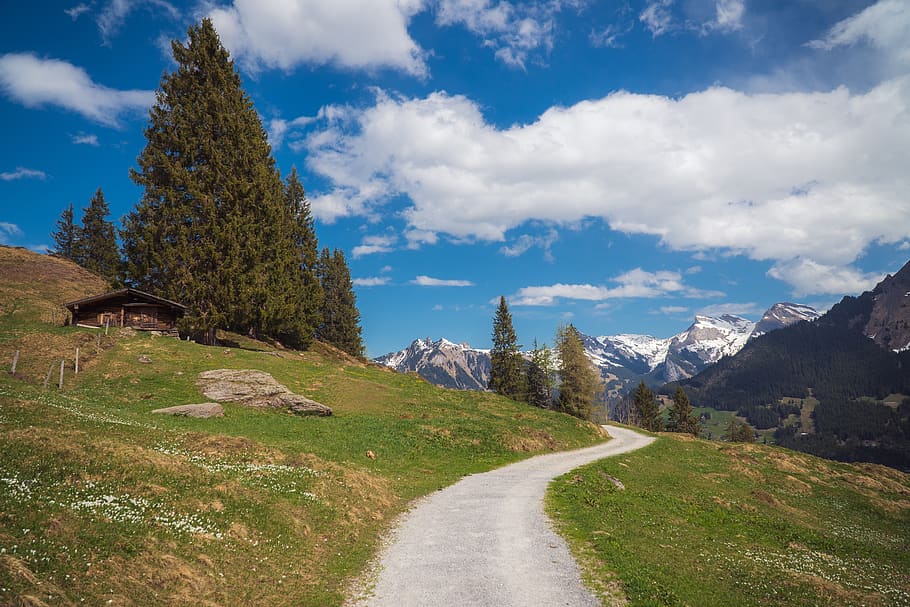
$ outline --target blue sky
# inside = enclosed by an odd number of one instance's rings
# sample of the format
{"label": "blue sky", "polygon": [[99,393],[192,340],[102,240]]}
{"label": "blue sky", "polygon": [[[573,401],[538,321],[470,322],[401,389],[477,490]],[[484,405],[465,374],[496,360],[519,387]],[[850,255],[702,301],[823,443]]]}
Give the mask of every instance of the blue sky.
{"label": "blue sky", "polygon": [[81,209],[101,186],[118,221],[142,195],[127,176],[144,144],[143,129],[162,73],[173,68],[168,41],[183,38],[190,23],[211,15],[264,124],[282,174],[296,164],[311,200],[321,244],[344,249],[352,269],[369,355],[400,349],[416,337],[444,337],[486,348],[496,299],[507,296],[521,342],[550,341],[559,323],[572,322],[586,334],[645,333],[666,337],[687,327],[695,313],[737,313],[753,319],[776,301],[798,301],[822,307],[866,289],[910,260],[910,2],[903,0],[542,0],[512,3],[489,0],[255,0],[176,2],[163,0],[97,0],[89,2],[3,3],[0,51],[0,243],[44,250],[60,211],[71,202]]}

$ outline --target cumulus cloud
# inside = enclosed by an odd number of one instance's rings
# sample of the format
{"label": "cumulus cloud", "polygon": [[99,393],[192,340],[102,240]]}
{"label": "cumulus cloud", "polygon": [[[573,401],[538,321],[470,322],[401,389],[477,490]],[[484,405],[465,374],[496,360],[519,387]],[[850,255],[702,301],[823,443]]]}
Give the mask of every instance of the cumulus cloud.
{"label": "cumulus cloud", "polygon": [[0,244],[10,244],[10,238],[16,236],[22,235],[22,231],[16,224],[0,221]]}
{"label": "cumulus cloud", "polygon": [[671,271],[648,272],[639,267],[619,275],[612,280],[618,285],[611,287],[587,284],[558,284],[543,286],[530,286],[519,289],[510,300],[513,305],[522,306],[552,306],[560,299],[567,299],[587,301],[600,301],[619,298],[652,298],[671,295],[695,298],[717,297],[725,295],[718,291],[704,291],[684,284],[680,273]]}
{"label": "cumulus cloud", "polygon": [[72,141],[74,144],[95,146],[99,146],[98,136],[94,134],[79,133],[71,136]]}
{"label": "cumulus cloud", "polygon": [[759,304],[751,301],[746,303],[727,303],[710,305],[701,308],[698,313],[706,316],[717,317],[725,315],[731,315],[745,317],[751,317],[760,316],[764,311]]}
{"label": "cumulus cloud", "polygon": [[[0,173],[0,180],[7,181],[11,181],[21,179],[27,179],[29,178],[42,180],[46,178],[46,173],[42,171],[38,170],[21,167],[17,167],[14,171]],[[5,224],[9,226],[13,224]]]}
{"label": "cumulus cloud", "polygon": [[40,58],[31,53],[11,53],[0,56],[0,88],[8,98],[30,108],[52,105],[76,112],[93,121],[110,126],[119,126],[121,114],[146,110],[154,103],[155,95],[153,90],[117,90],[95,83],[83,69],[61,60]]}
{"label": "cumulus cloud", "polygon": [[903,71],[910,66],[910,4],[904,0],[881,0],[856,14],[835,24],[822,38],[808,43],[810,47],[825,50],[831,50],[838,47],[853,46],[863,42],[883,52],[894,66]]}
{"label": "cumulus cloud", "polygon": [[535,236],[527,234],[523,234],[510,245],[503,246],[499,252],[508,257],[517,257],[522,255],[532,248],[537,247],[541,248],[544,253],[544,259],[549,262],[554,260],[551,249],[553,243],[557,241],[559,237],[558,232],[554,229],[550,229],[546,234]]}
{"label": "cumulus cloud", "polygon": [[651,0],[640,15],[639,19],[652,34],[655,37],[662,35],[674,29],[673,17],[670,8],[673,4],[673,0]]}
{"label": "cumulus cloud", "polygon": [[[174,5],[164,0],[110,0],[98,14],[96,21],[104,43],[108,44],[122,26],[131,12],[138,8],[143,7],[165,13],[173,19],[179,19],[180,13]],[[74,20],[83,12],[90,9],[83,4],[66,11]],[[71,11],[79,11],[74,15]]]}
{"label": "cumulus cloud", "polygon": [[349,69],[393,68],[420,77],[427,75],[423,58],[424,52],[406,31],[411,17],[423,8],[423,0],[336,0],[329,2],[318,0],[235,0],[231,5],[212,7],[208,12],[224,44],[247,70],[256,71],[266,68],[290,70],[302,64],[319,65],[330,64]]}
{"label": "cumulus cloud", "polygon": [[[845,88],[809,93],[749,94],[718,86],[678,98],[618,92],[606,97],[548,110],[532,123],[499,128],[486,122],[478,105],[466,97],[437,92],[423,98],[396,98],[380,93],[372,107],[341,112],[323,122],[306,140],[308,168],[328,178],[334,187],[313,202],[314,212],[333,217],[378,214],[384,204],[403,195],[410,201],[403,212],[410,232],[431,239],[442,233],[463,240],[504,241],[506,232],[532,220],[566,226],[587,218],[601,218],[622,233],[655,235],[671,250],[741,254],[756,260],[786,262],[801,258],[840,269],[852,264],[871,242],[896,243],[910,238],[910,176],[904,159],[910,156],[910,76],[888,80],[866,92],[854,93]],[[793,272],[776,272],[790,283]]]}
{"label": "cumulus cloud", "polygon": [[369,287],[388,285],[390,280],[388,277],[363,277],[361,278],[354,278],[352,282],[354,286]]}
{"label": "cumulus cloud", "polygon": [[555,15],[567,5],[580,6],[584,1],[547,0],[543,1],[511,3],[506,1],[480,0],[440,0],[437,6],[436,21],[439,26],[461,25],[484,40],[484,44],[494,49],[495,57],[509,66],[524,69],[530,54],[536,50],[552,50]]}
{"label": "cumulus cloud", "polygon": [[352,254],[355,259],[361,257],[372,254],[393,252],[394,248],[394,244],[398,241],[398,237],[394,235],[375,235],[364,237],[361,245],[354,247]]}
{"label": "cumulus cloud", "polygon": [[412,284],[420,286],[437,287],[468,287],[475,286],[473,282],[466,280],[452,280],[435,278],[424,275],[420,275],[410,282]]}
{"label": "cumulus cloud", "polygon": [[299,133],[299,129],[313,123],[318,117],[305,116],[301,116],[291,120],[286,120],[279,118],[271,119],[268,124],[268,138],[270,146],[274,149],[280,148],[287,134],[295,135]]}
{"label": "cumulus cloud", "polygon": [[768,271],[768,275],[793,285],[795,295],[801,297],[806,295],[827,294],[857,294],[871,289],[885,277],[881,274],[862,272],[852,267],[844,267],[820,263],[810,259],[800,258],[778,263]]}

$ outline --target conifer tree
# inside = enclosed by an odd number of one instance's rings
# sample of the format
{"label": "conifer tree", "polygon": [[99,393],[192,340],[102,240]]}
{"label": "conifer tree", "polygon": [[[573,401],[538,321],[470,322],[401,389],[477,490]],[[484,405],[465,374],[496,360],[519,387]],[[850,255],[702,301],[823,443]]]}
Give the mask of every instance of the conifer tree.
{"label": "conifer tree", "polygon": [[656,432],[663,430],[663,425],[658,404],[654,393],[641,381],[639,385],[634,392],[633,397],[633,407],[638,425],[647,430]]}
{"label": "conifer tree", "polygon": [[74,216],[73,205],[71,202],[68,207],[63,210],[60,217],[56,223],[56,230],[51,234],[55,244],[53,253],[70,260],[75,261],[76,251],[79,235],[79,228],[74,222]]}
{"label": "conifer tree", "polygon": [[584,346],[579,333],[573,325],[560,327],[557,333],[556,346],[560,362],[559,371],[560,380],[558,401],[559,409],[574,416],[584,419],[590,419],[594,402],[600,389],[599,376],[585,353]]}
{"label": "conifer tree", "polygon": [[667,431],[692,434],[694,436],[698,436],[700,429],[700,424],[698,419],[695,415],[688,397],[682,387],[678,386],[673,398],[673,403],[670,409],[667,425]]}
{"label": "conifer tree", "polygon": [[[321,314],[323,302],[323,294],[318,275],[319,256],[318,243],[310,204],[305,195],[305,190],[299,179],[296,167],[292,167],[291,173],[287,176],[284,187],[285,202],[293,222],[293,239],[296,247],[295,272],[299,284],[296,289],[297,303],[297,310],[303,330],[311,337],[321,322]],[[310,343],[307,338],[302,346]]]}
{"label": "conifer tree", "polygon": [[145,190],[142,199],[125,220],[121,235],[128,283],[188,305],[186,323],[207,343],[213,343],[216,328],[270,335],[299,331],[288,327],[288,316],[296,314],[293,273],[287,271],[296,253],[291,221],[282,186],[261,122],[242,86],[240,77],[208,18],[189,28],[186,43],[175,41],[171,45],[177,68],[163,76],[145,133],[147,142],[130,177]]}
{"label": "conifer tree", "polygon": [[117,277],[120,267],[120,258],[116,238],[116,231],[113,223],[106,219],[111,212],[100,187],[91,199],[89,206],[83,209],[82,227],[78,232],[78,238],[74,242],[74,258],[83,267],[107,279],[112,281]]}
{"label": "conifer tree", "polygon": [[319,265],[319,276],[323,294],[322,313],[322,321],[316,333],[317,338],[336,347],[350,355],[358,357],[363,356],[363,344],[361,335],[360,318],[349,270],[343,252],[337,249],[330,253],[329,248],[324,248],[320,256]]}
{"label": "conifer tree", "polygon": [[527,367],[528,403],[534,406],[550,409],[553,405],[554,369],[552,353],[546,343],[539,347],[535,338],[531,360]]}
{"label": "conifer tree", "polygon": [[494,392],[515,400],[525,400],[527,388],[523,371],[523,360],[520,353],[520,347],[505,298],[501,296],[500,301],[493,323],[490,381],[489,386]]}
{"label": "conifer tree", "polygon": [[748,423],[741,422],[735,418],[732,418],[729,423],[726,432],[727,440],[731,442],[745,442],[752,443],[756,439],[752,428]]}

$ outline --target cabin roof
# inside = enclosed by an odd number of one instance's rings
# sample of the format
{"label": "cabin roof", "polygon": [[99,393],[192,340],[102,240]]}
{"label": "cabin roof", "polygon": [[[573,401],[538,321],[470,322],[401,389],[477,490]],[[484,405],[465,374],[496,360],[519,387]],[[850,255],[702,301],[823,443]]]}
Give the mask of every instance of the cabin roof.
{"label": "cabin roof", "polygon": [[186,306],[182,304],[132,288],[124,288],[104,293],[65,303],[64,306],[71,310],[82,305],[91,304],[126,295],[132,295],[140,299],[145,300],[150,303],[160,304],[180,310],[186,310]]}

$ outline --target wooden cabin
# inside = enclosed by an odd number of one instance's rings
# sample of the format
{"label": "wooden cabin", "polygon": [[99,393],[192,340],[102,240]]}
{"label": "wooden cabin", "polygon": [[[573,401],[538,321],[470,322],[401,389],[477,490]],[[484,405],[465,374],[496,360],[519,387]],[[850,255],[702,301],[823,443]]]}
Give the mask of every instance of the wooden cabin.
{"label": "wooden cabin", "polygon": [[177,320],[182,317],[187,308],[182,304],[131,288],[125,288],[63,304],[72,314],[72,323],[82,327],[98,328],[107,326],[114,327],[128,327],[138,330],[150,330],[177,333]]}

